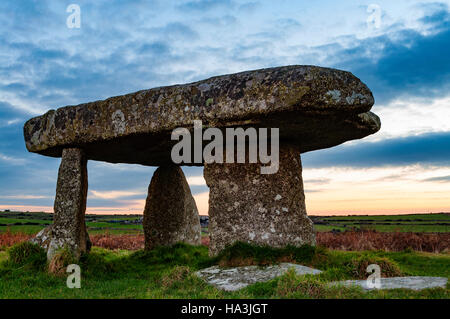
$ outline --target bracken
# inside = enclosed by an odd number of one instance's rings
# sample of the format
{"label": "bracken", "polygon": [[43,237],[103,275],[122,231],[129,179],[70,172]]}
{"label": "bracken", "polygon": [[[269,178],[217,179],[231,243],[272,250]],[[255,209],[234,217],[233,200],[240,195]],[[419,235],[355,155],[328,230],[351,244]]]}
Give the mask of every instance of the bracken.
{"label": "bracken", "polygon": [[[349,231],[343,233],[321,232],[316,233],[316,239],[317,245],[331,249],[352,251],[369,250],[402,251],[409,250],[439,253],[450,252],[450,233],[410,233],[402,232],[390,233],[371,231]],[[116,249],[139,250],[144,248],[144,235],[123,235],[102,234],[90,236],[93,245],[109,249]],[[18,233],[12,233],[8,231],[4,233],[0,233],[0,247],[9,247],[17,243],[29,240],[33,236],[28,234]],[[202,245],[209,246],[209,237],[202,237]]]}
{"label": "bracken", "polygon": [[366,250],[377,250],[396,251],[411,250],[437,253],[448,252],[450,247],[450,233],[411,233],[401,232],[385,233],[373,231],[351,231],[341,233],[321,232],[317,232],[316,237],[317,244],[332,249],[355,251]]}

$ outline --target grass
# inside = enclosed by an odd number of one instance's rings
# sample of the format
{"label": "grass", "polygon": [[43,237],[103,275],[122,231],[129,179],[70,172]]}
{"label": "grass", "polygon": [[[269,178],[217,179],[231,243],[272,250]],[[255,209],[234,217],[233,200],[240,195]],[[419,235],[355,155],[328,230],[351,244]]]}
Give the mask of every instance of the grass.
{"label": "grass", "polygon": [[314,229],[319,232],[322,232],[337,231],[343,232],[347,229],[344,227],[328,225],[314,225]]}
{"label": "grass", "polygon": [[31,225],[20,225],[16,226],[10,226],[4,227],[6,226],[0,226],[0,233],[9,232],[17,234],[28,234],[30,235],[35,234],[42,230],[45,226]]}
{"label": "grass", "polygon": [[[281,249],[251,246],[247,244],[237,243],[215,258],[209,257],[207,247],[178,244],[171,247],[161,247],[151,251],[108,250],[96,247],[88,254],[83,256],[79,262],[82,272],[82,289],[70,289],[66,287],[66,274],[53,274],[48,272],[44,263],[42,268],[23,267],[23,262],[32,255],[40,255],[39,250],[16,248],[8,250],[9,259],[6,252],[0,252],[0,298],[449,298],[449,284],[446,289],[439,288],[413,291],[403,289],[365,292],[358,288],[331,287],[327,286],[328,282],[337,280],[361,278],[360,266],[370,262],[382,262],[404,275],[424,275],[450,277],[450,256],[446,254],[419,253],[411,251],[397,252],[368,251],[362,252],[352,252],[336,251],[306,246],[300,248],[288,247]],[[295,261],[324,271],[319,275],[296,276],[292,271],[269,282],[254,284],[236,292],[224,292],[209,285],[194,275],[196,270],[216,264],[265,264],[282,261]],[[10,258],[14,249],[35,251],[17,263]]]}
{"label": "grass", "polygon": [[[371,234],[374,242],[386,243],[393,251],[357,251],[368,247],[361,244],[368,242],[363,237],[351,252],[306,246],[300,248],[288,247],[280,249],[237,243],[214,258],[209,258],[207,247],[178,244],[172,247],[162,247],[151,251],[112,250],[95,247],[79,261],[82,271],[82,289],[70,289],[66,287],[66,276],[64,269],[70,259],[63,251],[51,265],[46,262],[42,250],[28,244],[19,244],[11,248],[6,248],[12,244],[5,243],[0,249],[0,298],[446,298],[450,297],[450,285],[445,289],[428,289],[417,292],[403,289],[365,292],[358,288],[328,287],[330,281],[365,278],[364,270],[369,263],[381,264],[383,276],[405,275],[438,276],[450,278],[450,253],[424,253],[411,250],[416,244],[428,251],[446,251],[441,249],[426,249],[432,242],[424,237],[412,242],[412,237],[407,240],[408,245],[394,249],[391,244],[396,242],[396,238],[407,235],[390,233],[394,231],[407,232],[450,232],[450,214],[417,214],[413,215],[379,216],[339,216],[317,217],[324,222],[314,225],[317,231],[345,230],[355,228],[375,229],[386,234]],[[225,267],[253,264],[264,265],[280,262],[294,262],[324,271],[318,276],[298,276],[292,271],[269,282],[255,284],[236,292],[224,292],[209,285],[194,275],[195,270],[218,264]],[[0,226],[0,233],[11,232],[14,236],[28,238],[25,234],[35,234],[52,221],[52,215],[43,213],[0,212],[0,223],[10,226]],[[125,216],[86,215],[89,235],[104,235],[142,234],[142,225],[106,222],[113,220],[129,221],[140,217],[135,215]],[[345,241],[347,237],[364,235],[345,232],[329,239],[334,243],[341,239],[340,246],[348,246]],[[134,242],[131,246],[108,246],[114,248],[140,249],[138,243]],[[446,234],[439,234],[437,242],[445,244]],[[118,243],[118,237],[106,236],[110,243]],[[127,239],[130,243],[136,239],[121,238],[124,243]],[[38,223],[41,225],[23,225],[25,223]],[[388,244],[388,234],[393,242]],[[438,234],[426,234],[429,238]]]}

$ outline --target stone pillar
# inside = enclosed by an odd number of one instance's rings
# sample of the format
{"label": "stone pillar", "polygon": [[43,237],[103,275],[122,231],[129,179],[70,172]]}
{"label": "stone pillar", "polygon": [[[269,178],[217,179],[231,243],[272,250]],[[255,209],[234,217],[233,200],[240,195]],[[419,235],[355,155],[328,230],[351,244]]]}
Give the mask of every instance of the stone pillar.
{"label": "stone pillar", "polygon": [[232,164],[222,163],[205,164],[204,175],[206,182],[210,189],[209,202],[209,210],[210,254],[215,255],[228,245],[236,241],[241,241],[259,245],[268,245],[274,247],[282,247],[288,244],[298,246],[305,244],[315,245],[315,237],[312,221],[308,218],[306,213],[300,154],[296,149],[286,146],[280,146],[279,171],[273,174],[260,174],[261,164]]}
{"label": "stone pillar", "polygon": [[63,150],[61,163],[59,168],[58,177],[54,207],[53,224],[41,231],[37,235],[32,241],[39,244],[47,250],[47,256],[50,260],[57,250],[67,246],[73,253],[77,259],[80,254],[90,250],[91,245],[85,223],[85,214],[88,183],[87,174],[87,160],[82,150],[77,148],[68,148]]}
{"label": "stone pillar", "polygon": [[183,242],[194,245],[199,245],[201,242],[201,229],[199,216],[196,204],[192,195],[188,184],[181,168],[175,165],[169,165],[160,167],[155,171],[148,189],[148,193],[144,213],[143,223],[145,238],[145,249],[151,249],[157,246],[167,246],[172,245],[178,242]]}

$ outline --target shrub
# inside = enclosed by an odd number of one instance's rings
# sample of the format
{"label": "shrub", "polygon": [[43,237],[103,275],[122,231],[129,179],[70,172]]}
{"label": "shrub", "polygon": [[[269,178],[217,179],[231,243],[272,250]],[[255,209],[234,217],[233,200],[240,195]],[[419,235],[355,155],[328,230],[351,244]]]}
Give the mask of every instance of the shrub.
{"label": "shrub", "polygon": [[[372,231],[348,231],[340,233],[326,232],[316,232],[317,245],[333,249],[354,251],[369,250],[402,251],[406,250],[411,251],[442,252],[448,251],[450,246],[450,233],[411,233],[401,232],[394,233],[378,232]],[[117,249],[138,250],[144,248],[144,235],[120,235],[103,234],[99,235],[91,235],[91,240],[94,246],[110,249]],[[31,235],[21,234],[9,234],[5,233],[0,235],[0,246],[9,246],[15,243],[28,240]],[[209,237],[205,235],[202,239],[202,245],[209,246]]]}
{"label": "shrub", "polygon": [[396,263],[387,258],[381,257],[369,256],[364,254],[364,255],[354,258],[348,263],[346,265],[348,268],[350,276],[360,279],[366,279],[370,275],[367,271],[367,267],[372,264],[375,264],[379,266],[381,271],[381,277],[394,277],[403,275],[401,271]]}
{"label": "shrub", "polygon": [[61,275],[65,274],[66,269],[68,265],[75,263],[76,263],[76,260],[71,250],[66,246],[65,247],[59,250],[54,254],[49,263],[48,270],[49,272],[57,275]]}
{"label": "shrub", "polygon": [[24,267],[24,268],[41,270],[44,269],[47,261],[46,251],[38,245],[30,242],[23,242],[18,244],[17,244],[8,249],[9,262],[11,266],[16,267]]}
{"label": "shrub", "polygon": [[173,287],[175,284],[180,283],[187,278],[187,276],[192,273],[191,272],[190,268],[186,266],[176,266],[175,268],[168,273],[162,276],[161,283],[162,287],[166,289],[169,288]]}
{"label": "shrub", "polygon": [[144,248],[144,235],[119,235],[101,234],[96,235],[91,235],[90,238],[93,245],[94,246],[110,249],[120,249],[135,250],[139,250]]}
{"label": "shrub", "polygon": [[297,275],[294,269],[289,269],[284,275],[279,278],[276,289],[276,295],[282,298],[322,298],[325,292],[325,288],[324,284],[320,282],[316,279],[309,276],[297,276]]}
{"label": "shrub", "polygon": [[235,243],[227,247],[216,257],[216,261],[222,266],[231,267],[249,265],[265,265],[283,262],[295,262],[305,264],[309,264],[323,252],[323,249],[308,245],[304,245],[300,247],[288,246],[281,248],[275,248],[267,246],[259,246],[241,242],[235,242]]}
{"label": "shrub", "polygon": [[6,232],[0,233],[0,250],[5,249],[14,245],[20,243],[27,241],[31,238],[31,235],[22,233],[12,233],[9,228],[8,228]]}
{"label": "shrub", "polygon": [[404,251],[402,250],[434,252],[436,253],[448,251],[450,244],[450,233],[422,233],[400,232],[391,232],[391,233],[371,231],[348,231],[343,233],[319,232],[316,235],[317,244],[331,249],[346,250],[354,251],[367,250]]}

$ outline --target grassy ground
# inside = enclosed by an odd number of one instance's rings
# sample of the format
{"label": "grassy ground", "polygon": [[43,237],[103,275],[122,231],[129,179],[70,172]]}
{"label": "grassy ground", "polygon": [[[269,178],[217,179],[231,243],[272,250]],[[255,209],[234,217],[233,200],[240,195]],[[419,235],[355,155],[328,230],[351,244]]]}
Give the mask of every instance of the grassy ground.
{"label": "grassy ground", "polygon": [[[225,252],[220,258],[209,258],[206,246],[177,245],[171,248],[160,248],[150,252],[122,250],[110,250],[96,247],[79,261],[82,271],[82,289],[67,289],[65,273],[57,275],[50,273],[42,255],[19,263],[8,257],[7,251],[0,251],[0,298],[446,298],[450,297],[450,285],[445,289],[429,289],[418,292],[406,290],[377,291],[365,292],[358,288],[328,287],[327,282],[348,279],[364,279],[367,275],[363,271],[368,263],[381,263],[386,275],[413,275],[442,276],[450,279],[450,254],[422,253],[410,250],[397,252],[375,251],[343,251],[320,248],[308,248],[277,250],[238,245]],[[224,266],[242,265],[250,263],[267,264],[282,261],[290,261],[320,269],[324,272],[317,276],[298,276],[291,272],[269,282],[256,284],[236,292],[223,292],[208,285],[193,274],[196,270],[216,264]],[[374,229],[380,232],[404,231],[417,232],[450,232],[450,214],[421,214],[417,215],[376,216],[341,216],[313,217],[316,230],[321,231],[360,229]],[[0,232],[35,234],[52,221],[52,215],[43,213],[0,212]],[[142,225],[127,223],[141,216],[112,216],[86,215],[89,234],[142,234]]]}
{"label": "grassy ground", "polygon": [[[274,249],[253,247],[246,244],[237,244],[216,258],[210,258],[206,247],[178,244],[172,247],[160,248],[149,252],[117,250],[113,251],[94,247],[91,253],[83,257],[79,263],[82,270],[82,289],[67,289],[65,274],[60,275],[50,274],[42,260],[43,255],[27,257],[14,262],[4,252],[0,252],[0,298],[446,298],[450,297],[450,285],[445,288],[427,289],[419,292],[401,289],[393,290],[364,292],[359,288],[327,287],[327,282],[338,280],[365,278],[366,274],[362,272],[368,262],[382,264],[382,274],[387,276],[400,275],[422,275],[450,277],[450,254],[441,254],[419,253],[410,251],[400,252],[383,252],[379,251],[353,252],[334,251],[306,246],[301,248]],[[315,276],[298,276],[291,272],[269,282],[255,284],[236,292],[223,292],[207,284],[194,275],[194,271],[217,263],[226,266],[244,264],[264,264],[288,260],[324,270],[322,274]]]}

